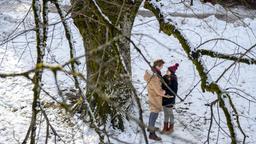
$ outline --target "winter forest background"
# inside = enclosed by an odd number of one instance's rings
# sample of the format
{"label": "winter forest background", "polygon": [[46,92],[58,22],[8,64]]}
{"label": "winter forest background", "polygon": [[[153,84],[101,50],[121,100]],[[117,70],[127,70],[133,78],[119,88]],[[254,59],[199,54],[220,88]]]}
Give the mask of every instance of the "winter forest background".
{"label": "winter forest background", "polygon": [[[147,98],[146,82],[142,79],[146,69],[150,69],[154,60],[161,58],[166,61],[163,73],[167,67],[175,63],[180,64],[177,74],[179,82],[179,88],[177,102],[174,113],[175,117],[175,131],[170,135],[161,135],[163,143],[183,144],[192,143],[241,143],[252,144],[256,143],[256,73],[256,20],[256,0],[211,0],[207,1],[193,0],[61,0],[0,0],[0,144],[31,143],[61,143],[84,144],[99,143],[158,143],[148,139],[146,130],[149,113]],[[163,114],[157,119],[157,126],[162,128]]]}

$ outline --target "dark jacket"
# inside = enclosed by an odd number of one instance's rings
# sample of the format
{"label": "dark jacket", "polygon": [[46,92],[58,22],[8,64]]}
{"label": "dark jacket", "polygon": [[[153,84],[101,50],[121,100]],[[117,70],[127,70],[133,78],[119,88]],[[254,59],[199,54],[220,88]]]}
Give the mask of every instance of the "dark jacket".
{"label": "dark jacket", "polygon": [[175,100],[178,89],[178,85],[177,76],[175,74],[176,73],[171,74],[171,76],[165,75],[164,74],[163,78],[166,83],[170,88],[173,91],[170,91],[163,83],[162,85],[162,89],[166,91],[166,95],[174,96],[174,98],[167,98],[163,97],[162,100],[162,105],[165,106],[171,105],[175,104]]}

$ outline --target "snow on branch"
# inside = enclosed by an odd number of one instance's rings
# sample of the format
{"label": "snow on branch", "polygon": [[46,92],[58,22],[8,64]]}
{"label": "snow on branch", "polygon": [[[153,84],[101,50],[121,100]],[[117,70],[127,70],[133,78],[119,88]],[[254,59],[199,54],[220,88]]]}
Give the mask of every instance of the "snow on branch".
{"label": "snow on branch", "polygon": [[112,23],[108,17],[109,16],[107,16],[103,13],[101,9],[97,3],[96,0],[92,0],[94,4],[98,10],[105,20],[109,22],[111,25]]}
{"label": "snow on branch", "polygon": [[[66,20],[62,9],[61,8],[58,2],[59,1],[53,1],[54,4],[57,9],[59,15],[61,19],[65,32],[66,39],[68,40],[70,51],[70,59],[72,59],[76,56],[75,52],[75,48],[72,34],[71,29]],[[78,61],[72,61],[71,64],[72,71],[75,72],[77,71],[76,64],[78,64]],[[75,85],[77,89],[79,84],[79,83],[76,75],[73,75],[74,81],[75,79]]]}
{"label": "snow on branch", "polygon": [[213,58],[219,58],[233,61],[237,61],[241,63],[250,64],[256,64],[256,59],[250,58],[242,58],[239,56],[237,56],[229,54],[225,54],[210,50],[201,49],[197,49],[199,50],[196,50],[196,54],[197,53],[200,55],[204,55],[209,56]]}
{"label": "snow on branch", "polygon": [[[32,2],[32,6],[34,17],[34,21],[36,29],[36,42],[37,56],[37,60],[36,65],[40,63],[43,63],[47,38],[48,28],[48,0],[44,1],[43,4],[43,8],[41,5],[41,0],[33,0]],[[33,77],[33,84],[34,82],[33,90],[33,94],[32,111],[32,115],[30,125],[28,129],[25,137],[22,143],[26,143],[30,134],[30,142],[35,144],[36,140],[37,120],[37,116],[40,110],[39,106],[41,87],[41,83],[43,71],[43,69],[37,69],[35,70],[35,74]],[[41,14],[41,9],[43,9],[43,14]]]}
{"label": "snow on branch", "polygon": [[[232,106],[232,100],[229,100],[230,96],[230,95],[225,93],[219,85],[212,80],[209,74],[207,74],[207,69],[201,57],[202,56],[198,54],[193,46],[183,34],[177,27],[173,22],[167,22],[170,20],[165,20],[164,16],[162,15],[161,10],[156,1],[146,1],[144,7],[149,10],[152,11],[157,18],[159,22],[161,31],[168,35],[173,35],[178,40],[188,57],[192,62],[195,66],[198,72],[201,79],[201,87],[203,91],[205,91],[212,92],[216,94],[220,104],[220,106],[222,109],[226,118],[227,125],[229,130],[231,141],[232,143],[236,143],[239,141],[238,140],[235,128],[236,128],[233,115],[233,112],[237,112],[233,104]],[[240,126],[240,124],[238,120],[236,120],[237,125]],[[246,135],[244,135],[244,143],[245,141]],[[241,128],[240,131],[244,134]]]}

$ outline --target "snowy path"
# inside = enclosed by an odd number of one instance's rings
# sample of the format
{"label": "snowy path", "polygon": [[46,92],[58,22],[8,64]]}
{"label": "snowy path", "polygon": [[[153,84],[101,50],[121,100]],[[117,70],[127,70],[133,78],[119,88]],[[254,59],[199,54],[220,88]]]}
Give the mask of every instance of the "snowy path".
{"label": "snowy path", "polygon": [[[188,61],[175,38],[167,36],[159,31],[159,24],[152,14],[142,8],[137,17],[132,31],[133,35],[133,39],[150,61],[152,61],[158,58],[163,58],[166,62],[165,68],[176,62],[180,63],[180,67],[177,74],[179,79],[179,94],[184,96],[187,92],[198,80],[197,75],[193,69],[193,65]],[[30,107],[32,99],[31,84],[27,80],[18,78],[19,79],[0,79],[0,143],[7,144],[20,142],[24,137],[24,129],[27,130],[30,119]],[[195,11],[201,18],[196,17],[187,9],[185,9],[186,13],[182,13],[183,11],[182,7],[171,8],[167,6],[163,8],[172,10],[167,15],[173,15],[173,18],[188,37],[191,42],[196,45],[208,39],[220,37],[209,29],[208,25],[212,27],[225,38],[229,38],[235,40],[246,47],[255,42],[255,37],[252,35],[250,30],[240,26],[235,27],[232,23],[226,23],[213,16],[216,9],[221,9],[210,6],[209,12],[202,14],[197,12],[203,10],[205,12],[207,9],[200,8]],[[162,142],[149,141],[152,144],[160,143],[167,144],[177,144],[202,143],[205,141],[209,124],[209,109],[204,105],[217,98],[213,95],[208,93],[201,94],[200,87],[196,87],[186,101],[190,106],[180,103],[176,106],[179,111],[183,108],[189,108],[186,112],[180,113],[175,112],[175,130],[173,134],[169,135],[158,135],[162,137]],[[15,2],[12,6],[6,0],[6,5],[0,2],[0,24],[3,28],[0,30],[0,34],[11,31],[16,22],[16,18],[24,16],[30,5],[29,3],[19,4]],[[70,140],[69,136],[76,130],[82,128],[84,140],[80,137],[76,137],[76,143],[80,144],[84,142],[93,144],[98,142],[98,138],[94,131],[81,123],[77,124],[74,129],[64,124],[56,112],[51,112],[51,119],[54,125],[61,134],[68,140]],[[228,82],[223,82],[223,86],[233,82],[233,87],[237,87],[255,96],[256,91],[255,87],[256,83],[255,70],[255,66],[247,67],[247,65],[241,65],[238,70],[247,75],[240,74],[238,79],[232,79]],[[236,104],[240,104],[244,117],[241,121],[246,131],[250,138],[248,143],[252,144],[256,142],[255,132],[256,128],[255,122],[256,118],[254,104],[249,104],[250,108],[248,110],[248,103],[241,99],[235,97]],[[25,60],[18,62],[23,49],[22,45],[14,44],[13,48],[9,45],[4,62],[4,66],[0,65],[0,70],[11,71],[17,67],[17,64],[24,66],[31,64],[30,55],[25,52]],[[145,84],[143,77],[144,71],[149,68],[136,51],[132,48],[132,57],[133,79],[137,87],[139,92],[144,88]],[[143,143],[143,136],[137,133],[138,125],[134,124],[130,124],[125,133],[120,133],[117,137],[127,142],[138,144]],[[53,52],[57,54],[62,54],[59,59],[66,57],[63,53],[63,48],[66,48],[63,41],[59,42],[58,39],[62,39],[63,31],[60,27],[56,27],[56,33],[60,33],[56,37],[56,45],[60,45],[61,49],[55,46]],[[149,114],[146,93],[145,91],[141,96],[144,113],[144,120],[147,125]],[[224,48],[220,50],[226,52],[234,51],[233,46],[227,43],[220,43],[217,47]],[[256,29],[256,20],[246,19],[246,23],[251,26],[254,33]],[[156,125],[162,129],[163,116],[163,112],[161,112]],[[221,132],[219,143],[229,143],[224,134]],[[215,126],[211,134],[213,138],[217,137],[216,131],[219,127]],[[216,77],[221,70],[218,66],[214,71],[215,75]],[[0,47],[0,55],[4,54],[6,47]],[[210,59],[206,61],[209,66],[213,65]],[[195,31],[200,34],[201,38],[197,35],[190,31]],[[51,18],[55,18],[56,14],[51,13]],[[208,24],[200,20],[203,18]],[[206,45],[207,47],[212,48],[212,45]],[[19,41],[25,40],[23,36]],[[251,17],[249,14],[244,17]],[[221,64],[222,68],[226,66]],[[28,23],[32,23],[31,19]],[[248,12],[244,11],[241,14]]]}
{"label": "snowy path", "polygon": [[[162,139],[162,142],[159,143],[177,144],[181,143],[192,144],[196,144],[200,143],[200,141],[193,132],[193,131],[189,130],[191,129],[186,128],[190,126],[184,123],[186,122],[183,122],[183,118],[179,116],[179,113],[174,112],[175,119],[175,123],[174,130],[175,130],[172,134],[166,135],[168,134],[162,134],[158,133],[158,137],[159,135]],[[160,129],[161,131],[162,129],[164,117],[163,116],[163,112],[160,112],[160,114],[156,124]],[[148,120],[147,116],[144,118],[146,123]],[[150,140],[151,144],[156,143],[155,141]]]}

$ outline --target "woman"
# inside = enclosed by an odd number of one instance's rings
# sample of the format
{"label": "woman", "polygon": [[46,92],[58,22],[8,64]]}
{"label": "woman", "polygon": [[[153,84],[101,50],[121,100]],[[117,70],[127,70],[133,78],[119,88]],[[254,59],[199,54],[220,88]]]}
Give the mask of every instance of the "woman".
{"label": "woman", "polygon": [[175,102],[175,98],[177,94],[178,88],[178,84],[177,77],[175,73],[179,65],[177,62],[175,65],[168,67],[167,74],[163,76],[163,78],[165,82],[168,86],[168,87],[164,84],[162,84],[162,89],[166,91],[166,95],[172,96],[172,98],[168,98],[164,97],[162,98],[162,102],[164,113],[164,126],[162,132],[168,134],[173,132],[174,130],[174,120],[173,109]]}

